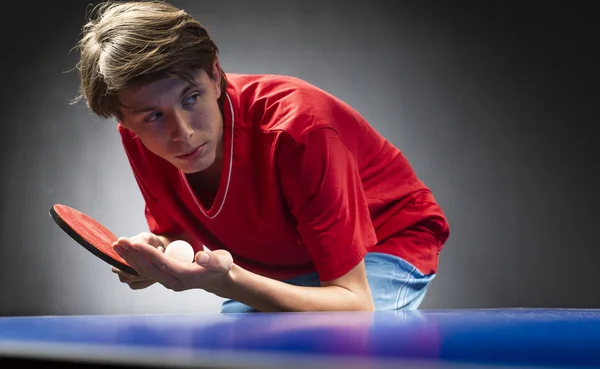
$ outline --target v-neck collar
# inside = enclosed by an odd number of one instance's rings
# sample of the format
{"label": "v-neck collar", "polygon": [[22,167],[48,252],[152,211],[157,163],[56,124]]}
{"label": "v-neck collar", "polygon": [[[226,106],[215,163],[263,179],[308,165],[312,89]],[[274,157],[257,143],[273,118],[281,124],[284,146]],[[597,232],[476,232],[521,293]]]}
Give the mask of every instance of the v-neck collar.
{"label": "v-neck collar", "polygon": [[217,217],[222,210],[226,202],[231,180],[233,165],[234,146],[235,116],[233,103],[228,93],[225,93],[227,103],[224,111],[223,134],[223,155],[222,172],[217,192],[213,202],[208,209],[200,202],[191,187],[185,173],[179,170],[179,174],[191,197],[202,214],[209,219],[213,219]]}

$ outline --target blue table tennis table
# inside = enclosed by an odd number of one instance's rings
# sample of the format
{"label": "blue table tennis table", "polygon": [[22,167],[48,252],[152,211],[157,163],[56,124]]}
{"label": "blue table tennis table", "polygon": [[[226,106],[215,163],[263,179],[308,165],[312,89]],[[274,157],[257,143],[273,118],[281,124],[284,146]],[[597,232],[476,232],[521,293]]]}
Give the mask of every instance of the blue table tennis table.
{"label": "blue table tennis table", "polygon": [[425,368],[583,368],[600,367],[600,310],[550,309],[458,309],[400,312],[254,313],[246,314],[129,315],[0,317],[0,367],[7,368],[12,364],[24,364],[42,367],[59,364],[61,368],[145,368],[290,368]]}

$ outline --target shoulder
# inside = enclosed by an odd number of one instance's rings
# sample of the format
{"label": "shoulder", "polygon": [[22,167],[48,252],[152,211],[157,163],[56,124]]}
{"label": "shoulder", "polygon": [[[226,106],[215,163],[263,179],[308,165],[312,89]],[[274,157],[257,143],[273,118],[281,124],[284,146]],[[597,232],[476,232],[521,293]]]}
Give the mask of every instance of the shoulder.
{"label": "shoulder", "polygon": [[240,107],[247,118],[264,130],[273,131],[283,131],[300,141],[302,137],[315,130],[323,128],[338,129],[335,123],[341,120],[355,119],[359,118],[358,114],[347,104],[332,94],[315,85],[300,78],[291,76],[270,74],[250,75],[228,75],[228,79],[238,92]]}
{"label": "shoulder", "polygon": [[161,176],[171,172],[171,165],[165,160],[149,151],[135,134],[120,124],[118,124],[117,128],[121,138],[123,148],[136,177],[150,177]]}
{"label": "shoulder", "polygon": [[240,91],[241,97],[252,100],[267,98],[283,99],[291,97],[299,97],[293,95],[301,95],[300,97],[308,97],[312,95],[322,95],[327,93],[314,85],[300,78],[288,75],[270,74],[227,74],[227,80]]}
{"label": "shoulder", "polygon": [[307,114],[313,112],[316,106],[331,98],[330,94],[316,86],[304,80],[297,77],[282,75],[262,74],[260,75],[235,75],[229,79],[239,92],[240,105],[248,111],[258,111],[276,113],[281,115],[294,114]]}

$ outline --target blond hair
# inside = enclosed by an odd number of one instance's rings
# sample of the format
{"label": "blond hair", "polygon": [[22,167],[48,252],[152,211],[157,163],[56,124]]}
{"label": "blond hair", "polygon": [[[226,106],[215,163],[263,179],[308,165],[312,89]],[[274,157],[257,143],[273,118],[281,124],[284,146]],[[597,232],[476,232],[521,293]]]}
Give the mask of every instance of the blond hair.
{"label": "blond hair", "polygon": [[[212,79],[213,75],[212,66],[217,57],[218,49],[204,26],[185,12],[163,1],[147,1],[115,2],[109,1],[100,4],[93,9],[89,21],[83,26],[81,38],[76,47],[79,52],[79,61],[76,66],[80,73],[80,93],[75,102],[84,99],[89,107],[96,115],[107,118],[113,116],[121,118],[120,103],[117,95],[125,89],[139,87],[163,78],[179,77],[193,84],[193,72],[203,68]],[[227,84],[225,73],[221,70],[221,94],[219,101],[221,106]]]}

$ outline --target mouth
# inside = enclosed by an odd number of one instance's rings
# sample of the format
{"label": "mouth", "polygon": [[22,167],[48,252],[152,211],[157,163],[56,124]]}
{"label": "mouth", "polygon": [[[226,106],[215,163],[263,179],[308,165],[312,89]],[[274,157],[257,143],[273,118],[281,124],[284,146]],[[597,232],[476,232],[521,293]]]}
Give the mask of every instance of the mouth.
{"label": "mouth", "polygon": [[203,150],[206,144],[207,143],[203,143],[203,144],[192,149],[180,155],[176,156],[179,159],[188,159],[197,155],[201,153]]}

